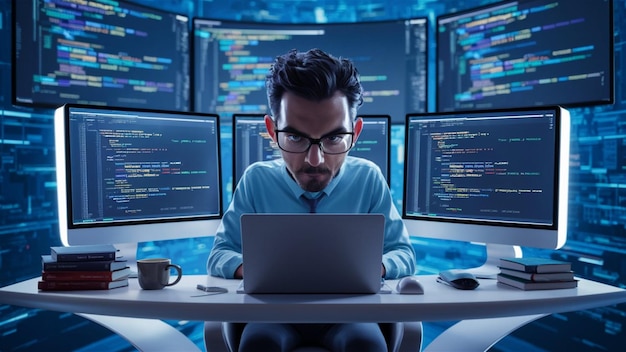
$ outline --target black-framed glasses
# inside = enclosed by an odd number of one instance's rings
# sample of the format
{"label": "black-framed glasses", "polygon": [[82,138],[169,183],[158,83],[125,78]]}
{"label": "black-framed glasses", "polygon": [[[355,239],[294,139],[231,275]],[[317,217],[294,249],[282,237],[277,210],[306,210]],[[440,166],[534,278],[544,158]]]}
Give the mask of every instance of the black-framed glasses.
{"label": "black-framed glasses", "polygon": [[280,130],[275,130],[278,145],[281,150],[291,153],[304,153],[308,151],[313,144],[317,144],[323,153],[328,154],[342,154],[347,152],[353,147],[353,142],[354,132],[342,132],[329,134],[318,139],[308,137],[292,131]]}

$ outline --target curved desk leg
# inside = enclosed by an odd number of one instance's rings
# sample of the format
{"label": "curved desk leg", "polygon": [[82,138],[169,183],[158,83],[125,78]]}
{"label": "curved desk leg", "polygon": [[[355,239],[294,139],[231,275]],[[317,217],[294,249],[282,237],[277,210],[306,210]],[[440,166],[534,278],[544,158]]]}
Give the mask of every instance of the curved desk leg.
{"label": "curved desk leg", "polygon": [[549,314],[538,314],[532,315],[483,319],[474,319],[461,321],[447,329],[433,340],[426,348],[423,352],[448,351],[486,351],[501,339],[516,329]]}
{"label": "curved desk leg", "polygon": [[92,314],[77,313],[75,314],[90,320],[111,330],[125,339],[140,351],[187,351],[200,352],[201,350],[186,336],[176,329],[161,320],[112,316],[108,316]]}

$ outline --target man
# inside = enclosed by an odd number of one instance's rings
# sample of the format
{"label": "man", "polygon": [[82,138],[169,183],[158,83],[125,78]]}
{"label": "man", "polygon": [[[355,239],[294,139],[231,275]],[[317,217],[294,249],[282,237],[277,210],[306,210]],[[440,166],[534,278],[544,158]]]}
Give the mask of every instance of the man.
{"label": "man", "polygon": [[[391,279],[415,273],[415,255],[406,229],[393,203],[388,186],[379,168],[371,161],[347,156],[362,130],[362,120],[357,117],[357,110],[362,103],[362,88],[357,70],[349,60],[335,57],[317,49],[302,53],[293,50],[277,58],[267,78],[267,93],[272,116],[266,115],[265,120],[268,133],[281,150],[282,159],[253,164],[245,172],[235,190],[232,201],[217,231],[213,247],[208,259],[208,270],[211,275],[229,278],[244,278],[244,269],[241,252],[240,215],[246,213],[292,213],[296,212],[343,213],[380,213],[386,216],[384,246],[381,270],[382,277]],[[289,351],[299,346],[315,344],[333,351],[385,351],[387,346],[377,323],[329,324],[271,324],[249,323],[244,328],[241,338],[240,351]]]}

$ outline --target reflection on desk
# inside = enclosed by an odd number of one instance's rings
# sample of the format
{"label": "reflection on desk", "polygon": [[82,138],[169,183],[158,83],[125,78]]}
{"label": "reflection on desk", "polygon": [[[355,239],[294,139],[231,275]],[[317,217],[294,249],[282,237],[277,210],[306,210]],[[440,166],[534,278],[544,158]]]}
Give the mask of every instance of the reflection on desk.
{"label": "reflection on desk", "polygon": [[[482,279],[479,287],[472,291],[457,290],[436,282],[436,275],[419,276],[425,291],[425,295],[401,295],[397,293],[366,295],[249,295],[236,293],[240,280],[229,280],[199,275],[183,276],[180,283],[162,290],[146,291],[140,289],[136,279],[131,279],[128,287],[105,291],[38,292],[37,287],[37,278],[0,288],[0,303],[59,311],[129,317],[207,321],[311,322],[375,321],[380,322],[419,321],[445,321],[502,317],[553,313],[580,310],[626,302],[626,290],[580,278],[578,288],[561,290],[525,291],[496,285],[496,280]],[[196,288],[197,284],[224,287],[230,292],[224,294],[204,295]],[[393,288],[397,281],[391,280],[386,283]]]}

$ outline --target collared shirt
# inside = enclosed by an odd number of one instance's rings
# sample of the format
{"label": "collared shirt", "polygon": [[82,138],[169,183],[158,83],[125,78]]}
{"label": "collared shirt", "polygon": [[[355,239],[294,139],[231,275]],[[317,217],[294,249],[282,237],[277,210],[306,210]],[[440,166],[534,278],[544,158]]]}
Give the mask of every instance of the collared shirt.
{"label": "collared shirt", "polygon": [[316,208],[316,213],[380,213],[386,217],[382,265],[386,268],[386,278],[390,279],[414,274],[416,268],[415,253],[410,241],[408,232],[393,202],[389,188],[380,169],[370,160],[347,156],[339,172],[323,190],[312,194],[302,189],[290,175],[283,160],[279,159],[254,163],[245,170],[235,191],[231,202],[217,230],[212,250],[208,259],[208,270],[211,275],[232,279],[236,270],[242,262],[240,226],[240,216],[245,213],[309,213],[309,205],[301,196],[310,198],[321,197]]}

